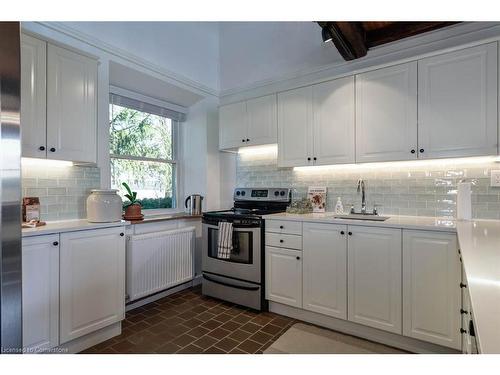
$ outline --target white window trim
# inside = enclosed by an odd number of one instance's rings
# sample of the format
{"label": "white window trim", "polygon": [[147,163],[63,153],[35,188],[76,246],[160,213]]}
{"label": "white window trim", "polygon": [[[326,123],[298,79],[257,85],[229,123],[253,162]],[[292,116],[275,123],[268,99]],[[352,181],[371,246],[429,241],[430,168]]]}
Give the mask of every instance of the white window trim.
{"label": "white window trim", "polygon": [[[138,160],[158,162],[169,163],[175,165],[175,182],[173,198],[175,203],[175,208],[169,208],[147,209],[141,211],[145,217],[165,215],[176,213],[185,212],[184,207],[184,202],[181,197],[183,197],[183,189],[181,167],[179,161],[180,154],[178,149],[180,143],[180,139],[179,135],[180,131],[178,121],[172,120],[172,143],[173,147],[172,154],[172,159],[161,159],[153,158],[117,155],[109,153],[110,163],[112,158],[119,158],[129,160]],[[153,98],[114,86],[110,86],[110,94],[115,94],[129,97],[130,98],[150,104],[163,107],[174,110],[180,109],[179,112],[185,113],[187,112],[185,108],[166,102],[161,101]]]}

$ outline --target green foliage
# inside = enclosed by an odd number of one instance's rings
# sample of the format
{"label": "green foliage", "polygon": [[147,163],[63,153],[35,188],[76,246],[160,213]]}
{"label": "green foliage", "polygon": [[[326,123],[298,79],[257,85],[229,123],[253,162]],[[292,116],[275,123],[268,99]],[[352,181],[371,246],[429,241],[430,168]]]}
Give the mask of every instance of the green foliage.
{"label": "green foliage", "polygon": [[128,202],[127,206],[135,203],[137,203],[137,192],[132,192],[132,191],[129,186],[126,182],[123,182],[122,184],[125,188],[127,190],[127,194],[123,195],[129,200],[129,204]]}
{"label": "green foliage", "polygon": [[[171,160],[173,155],[172,140],[172,124],[170,119],[116,105],[110,104],[110,154],[115,155],[138,157],[144,157],[163,160]],[[143,205],[143,209],[171,207],[174,187],[175,170],[171,164],[163,162],[116,158],[111,158],[111,167],[112,187],[119,187],[122,181],[128,181],[127,194],[122,195],[131,202],[147,203],[148,208]]]}

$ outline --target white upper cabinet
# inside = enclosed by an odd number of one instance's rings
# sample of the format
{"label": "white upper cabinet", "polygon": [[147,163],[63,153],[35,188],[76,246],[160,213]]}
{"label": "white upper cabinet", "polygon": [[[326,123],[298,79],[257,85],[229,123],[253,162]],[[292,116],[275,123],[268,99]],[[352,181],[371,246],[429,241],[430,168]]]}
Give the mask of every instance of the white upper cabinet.
{"label": "white upper cabinet", "polygon": [[417,62],[410,62],[356,75],[356,162],[375,162],[417,159]]}
{"label": "white upper cabinet", "polygon": [[60,344],[64,343],[85,335],[124,319],[125,309],[125,238],[123,234],[124,227],[109,228],[65,233],[60,234]]}
{"label": "white upper cabinet", "polygon": [[303,308],[309,310],[342,319],[347,319],[347,235],[347,226],[342,225],[311,223],[303,223]]}
{"label": "white upper cabinet", "polygon": [[87,162],[96,162],[96,144],[97,122],[96,101],[97,79],[97,61],[72,51],[49,44],[47,56],[47,158],[54,159]]}
{"label": "white upper cabinet", "polygon": [[347,77],[319,84],[313,86],[313,161],[315,165],[324,165],[346,163],[355,163],[355,115],[354,106],[355,102],[354,77]]}
{"label": "white upper cabinet", "polygon": [[461,270],[458,252],[456,234],[410,230],[403,230],[403,335],[457,349],[461,348],[460,328],[461,324],[460,310],[461,304],[461,292],[459,286],[461,279]]}
{"label": "white upper cabinet", "polygon": [[247,145],[254,145],[271,144],[277,142],[277,109],[276,96],[275,94],[252,99],[247,101],[247,109],[248,127],[247,136],[248,140],[246,141]]}
{"label": "white upper cabinet", "polygon": [[277,143],[277,122],[276,95],[274,94],[241,102],[220,106],[219,111],[219,147],[221,150],[228,149],[234,149],[239,147],[268,144]]}
{"label": "white upper cabinet", "polygon": [[312,126],[313,119],[312,112],[312,86],[305,87],[284,92],[278,94],[278,166],[283,167],[305,166],[313,164],[313,144],[312,135],[313,131]]}
{"label": "white upper cabinet", "polygon": [[497,154],[497,106],[498,102],[497,91],[498,86],[497,73],[497,42],[479,46],[423,59],[418,61],[419,101],[418,107],[419,125],[418,130],[420,157],[426,158],[459,157]]}
{"label": "white upper cabinet", "polygon": [[244,146],[247,138],[247,125],[246,106],[246,102],[240,102],[221,106],[219,109],[219,149],[230,149]]}
{"label": "white upper cabinet", "polygon": [[402,334],[402,307],[401,284],[402,265],[401,230],[397,229],[359,226],[349,226],[348,251],[348,320],[397,334]]}
{"label": "white upper cabinet", "polygon": [[21,36],[21,123],[22,145],[22,157],[38,157],[45,158],[47,153],[46,146],[46,56],[47,42],[37,39],[23,33]]}
{"label": "white upper cabinet", "polygon": [[22,306],[23,328],[23,347],[33,351],[34,353],[42,351],[58,346],[59,342],[59,234],[30,237],[22,239]]}

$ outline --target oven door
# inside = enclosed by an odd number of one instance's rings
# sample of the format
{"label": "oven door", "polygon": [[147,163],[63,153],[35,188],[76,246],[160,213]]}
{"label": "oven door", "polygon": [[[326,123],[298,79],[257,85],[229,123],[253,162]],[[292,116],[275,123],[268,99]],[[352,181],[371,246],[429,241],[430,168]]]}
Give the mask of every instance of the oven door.
{"label": "oven door", "polygon": [[218,226],[204,223],[203,226],[203,242],[202,249],[203,253],[202,262],[202,271],[242,280],[257,283],[261,283],[261,227],[243,227],[233,226],[233,249],[229,259],[220,259],[217,257],[218,251]]}

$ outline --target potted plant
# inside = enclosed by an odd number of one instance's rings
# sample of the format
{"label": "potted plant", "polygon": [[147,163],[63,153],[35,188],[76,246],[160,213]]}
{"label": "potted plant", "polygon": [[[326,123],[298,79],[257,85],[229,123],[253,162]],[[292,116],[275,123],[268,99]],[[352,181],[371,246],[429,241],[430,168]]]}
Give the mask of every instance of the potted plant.
{"label": "potted plant", "polygon": [[141,204],[137,200],[137,192],[132,192],[132,191],[127,183],[123,182],[122,184],[128,193],[124,196],[130,201],[124,204],[125,210],[124,219],[129,220],[142,220],[143,216],[141,212]]}

